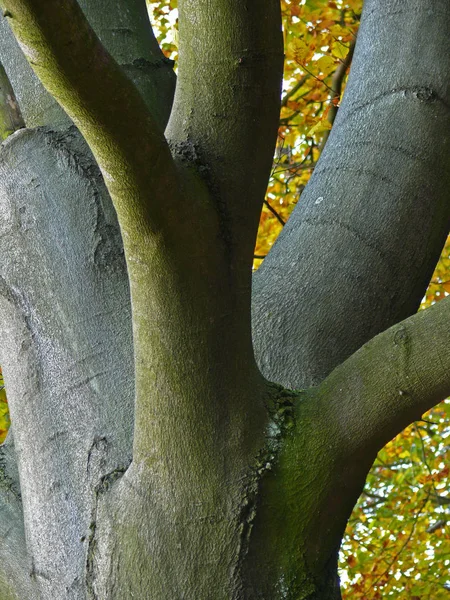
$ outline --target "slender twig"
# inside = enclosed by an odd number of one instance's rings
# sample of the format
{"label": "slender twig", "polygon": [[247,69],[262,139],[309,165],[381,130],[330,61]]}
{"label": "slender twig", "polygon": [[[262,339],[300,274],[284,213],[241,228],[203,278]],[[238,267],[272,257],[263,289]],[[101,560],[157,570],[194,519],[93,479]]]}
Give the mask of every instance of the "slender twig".
{"label": "slender twig", "polygon": [[450,497],[442,496],[436,494],[436,498],[435,499],[438,505],[440,506],[449,505],[450,503]]}
{"label": "slender twig", "polygon": [[286,107],[287,103],[297,92],[304,84],[308,78],[310,76],[307,74],[300,78],[300,79],[289,92],[286,93],[281,102],[281,107]]}
{"label": "slender twig", "polygon": [[283,219],[279,214],[270,204],[267,200],[264,200],[264,205],[268,208],[281,224],[283,226],[285,225],[285,221]]}
{"label": "slender twig", "polygon": [[[350,66],[352,61],[356,43],[356,34],[349,47],[348,52],[344,60],[342,60],[333,75],[331,87],[334,94],[332,100],[341,98],[342,88],[345,76]],[[333,124],[338,109],[338,105],[332,104],[328,114],[328,119],[331,124]]]}
{"label": "slender twig", "polygon": [[411,529],[405,541],[402,545],[398,552],[394,555],[393,559],[389,562],[387,567],[372,583],[365,591],[364,594],[365,596],[369,590],[375,587],[378,582],[385,576],[387,575],[392,567],[398,560],[401,554],[404,550],[410,541],[415,530],[418,520],[423,509],[428,501],[429,497],[429,492],[416,513],[414,519]]}
{"label": "slender twig", "polygon": [[378,455],[377,457],[377,461],[381,464],[379,465],[375,464],[375,467],[380,467],[380,466],[387,469],[394,470],[395,468],[411,464],[413,462],[411,459],[405,460],[400,460],[393,462],[386,462],[382,460]]}
{"label": "slender twig", "polygon": [[302,69],[306,71],[308,74],[321,83],[331,92],[333,92],[333,89],[327,84],[326,84],[324,80],[317,76],[306,68],[302,63],[301,65]]}
{"label": "slender twig", "polygon": [[426,453],[424,441],[421,433],[415,422],[414,424],[414,428],[419,437],[421,445],[422,455],[422,460],[425,465],[427,470],[429,473],[431,480],[431,484],[436,495],[438,494],[433,477],[433,473],[431,468],[428,462],[426,457]]}
{"label": "slender twig", "polygon": [[386,498],[374,493],[372,493],[364,489],[362,495],[367,496],[368,498],[380,501],[385,501],[388,499]]}
{"label": "slender twig", "polygon": [[[339,108],[338,103],[342,93],[342,88],[345,76],[351,64],[354,52],[356,41],[356,33],[349,47],[346,57],[341,62],[332,76],[331,89],[332,94],[331,99],[331,103],[327,117],[330,124],[333,125]],[[329,136],[330,130],[325,131],[321,143],[320,148],[322,151]]]}
{"label": "slender twig", "polygon": [[448,521],[447,519],[441,519],[434,524],[429,526],[426,530],[426,532],[430,534],[434,533],[440,529],[444,528],[446,525]]}
{"label": "slender twig", "polygon": [[288,164],[285,166],[281,166],[283,165],[278,166],[276,171],[274,171],[274,175],[278,173],[282,173],[288,171],[294,171],[313,170],[315,167],[315,163],[313,164],[291,163],[292,164]]}
{"label": "slender twig", "polygon": [[[294,118],[300,113],[302,109],[301,108],[297,110],[293,110],[293,112],[287,117],[282,118],[279,122],[280,126],[285,126],[290,125],[290,120]],[[314,90],[312,89],[309,89],[295,98],[297,103],[300,99],[304,98]]]}
{"label": "slender twig", "polygon": [[419,419],[421,420],[417,422],[421,422],[426,423],[428,424],[433,425],[439,425],[439,423],[429,420],[423,419]]}

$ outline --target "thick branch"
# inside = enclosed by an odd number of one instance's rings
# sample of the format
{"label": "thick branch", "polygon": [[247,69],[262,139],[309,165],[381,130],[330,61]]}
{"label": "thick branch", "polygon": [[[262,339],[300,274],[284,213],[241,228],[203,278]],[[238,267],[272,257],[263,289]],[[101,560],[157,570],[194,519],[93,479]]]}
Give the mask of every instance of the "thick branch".
{"label": "thick branch", "polygon": [[[168,465],[178,450],[173,444],[178,435],[197,448],[199,444],[197,424],[204,423],[201,444],[206,445],[202,455],[212,456],[228,444],[223,425],[233,415],[243,413],[240,428],[256,422],[255,410],[261,416],[260,407],[247,408],[255,401],[241,391],[256,377],[250,330],[251,265],[257,225],[271,166],[278,125],[282,63],[282,43],[279,0],[265,0],[259,3],[229,0],[182,0],[180,4],[179,63],[176,97],[166,134],[176,161],[187,167],[182,198],[173,217],[183,224],[181,228],[172,227],[173,235],[152,252],[142,245],[139,258],[129,266],[134,316],[134,340],[136,364],[136,407],[135,458],[148,460],[158,446]],[[176,464],[164,468],[172,481],[174,468],[186,471],[185,462],[177,459]],[[236,393],[224,390],[218,380],[239,385]],[[173,396],[164,390],[178,390]],[[198,398],[191,396],[190,385]]]}
{"label": "thick branch", "polygon": [[275,0],[263,0],[259,2],[226,0],[201,0],[197,2],[182,0],[179,4],[180,17],[179,46],[180,55],[177,86],[173,109],[167,132],[168,137],[180,151],[185,153],[200,166],[212,189],[221,218],[223,231],[222,235],[235,260],[243,263],[243,269],[249,274],[258,220],[270,172],[278,125],[283,57],[279,2]]}
{"label": "thick branch", "polygon": [[[268,473],[261,483],[262,494],[252,538],[253,561],[265,567],[258,574],[258,581],[270,575],[273,565],[285,564],[284,574],[292,573],[304,559],[319,590],[323,580],[323,572],[328,563],[334,563],[347,521],[364,484],[368,472],[379,449],[400,430],[450,393],[450,298],[407,319],[374,338],[333,371],[319,386],[287,398],[283,414],[292,419],[290,433],[284,437],[276,462],[275,473]],[[317,594],[314,598],[330,597]],[[279,494],[280,486],[285,493]]]}
{"label": "thick branch", "polygon": [[266,376],[291,388],[301,388],[317,384],[339,364],[375,335],[415,312],[422,298],[447,235],[450,223],[450,206],[448,192],[450,188],[450,91],[448,85],[450,66],[450,4],[445,0],[435,0],[432,10],[420,0],[396,1],[366,0],[348,84],[330,137],[302,198],[266,259],[255,275],[253,288],[254,342],[260,366]]}
{"label": "thick branch", "polygon": [[[96,491],[103,477],[126,467],[131,459],[133,419],[133,368],[129,292],[122,244],[114,211],[95,164],[78,132],[62,135],[39,129],[18,131],[3,143],[0,155],[0,206],[2,217],[0,225],[0,321],[2,325],[0,340],[0,359],[8,392],[21,485],[28,553],[33,560],[33,581],[40,589],[39,598],[65,598],[69,588],[73,597],[84,597],[84,570],[91,522],[95,521]],[[33,594],[19,594],[20,600],[34,599]],[[12,473],[10,479],[17,482],[17,476]]]}
{"label": "thick branch", "polygon": [[336,427],[348,452],[352,454],[359,452],[374,454],[405,427],[450,394],[450,299],[444,299],[435,305],[397,324],[374,338],[333,371],[322,383],[317,391],[323,403],[323,407],[332,428]]}
{"label": "thick branch", "polygon": [[158,124],[163,131],[166,127],[172,105],[176,79],[173,69],[173,63],[164,56],[154,35],[149,19],[145,0],[126,0],[126,6],[120,2],[112,2],[108,0],[79,0],[79,4],[90,24],[107,50],[121,66],[135,84]]}
{"label": "thick branch", "polygon": [[20,498],[16,460],[12,438],[10,430],[7,440],[0,448],[0,530],[1,534],[0,549],[0,587],[2,600],[20,600],[24,598],[34,598],[29,574],[30,570],[29,560],[27,556],[21,498]]}
{"label": "thick branch", "polygon": [[[150,223],[153,228],[161,225],[161,209],[157,206],[164,192],[166,206],[170,196],[168,183],[173,179],[173,163],[163,135],[135,87],[99,41],[76,1],[70,0],[62,4],[56,0],[2,0],[1,5],[17,39],[28,60],[44,85],[63,107],[80,130],[91,148],[102,171],[123,227],[129,219]],[[158,189],[155,183],[156,177],[162,183]],[[152,207],[148,204],[152,195]]]}
{"label": "thick branch", "polygon": [[[125,10],[122,3],[105,0],[80,0],[79,4],[91,25],[96,32],[103,44],[135,84],[161,127],[165,127],[170,113],[175,85],[175,77],[169,61],[165,59],[159,47],[149,22],[145,2],[138,0],[127,0]],[[7,23],[7,19],[0,15],[0,55],[19,101],[27,126],[32,127],[43,125],[66,127],[70,122],[67,116],[52,97],[45,89],[31,70]]]}

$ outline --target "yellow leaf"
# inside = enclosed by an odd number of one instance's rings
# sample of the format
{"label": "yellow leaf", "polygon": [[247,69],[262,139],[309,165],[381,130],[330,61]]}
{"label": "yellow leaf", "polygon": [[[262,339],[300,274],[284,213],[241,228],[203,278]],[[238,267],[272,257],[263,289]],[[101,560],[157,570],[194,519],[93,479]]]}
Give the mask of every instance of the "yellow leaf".
{"label": "yellow leaf", "polygon": [[336,66],[335,60],[329,56],[322,56],[314,63],[317,67],[321,73],[323,73],[325,76],[330,74],[331,72],[335,70]]}
{"label": "yellow leaf", "polygon": [[347,47],[341,43],[337,42],[337,43],[333,45],[331,52],[333,56],[341,60],[345,59],[349,51]]}
{"label": "yellow leaf", "polygon": [[311,51],[308,45],[302,40],[296,38],[288,44],[287,49],[287,57],[293,59],[296,63],[301,63],[305,62]]}
{"label": "yellow leaf", "polygon": [[327,119],[323,119],[317,123],[309,130],[307,136],[311,136],[317,133],[321,133],[328,130],[331,130],[332,126],[328,120]]}

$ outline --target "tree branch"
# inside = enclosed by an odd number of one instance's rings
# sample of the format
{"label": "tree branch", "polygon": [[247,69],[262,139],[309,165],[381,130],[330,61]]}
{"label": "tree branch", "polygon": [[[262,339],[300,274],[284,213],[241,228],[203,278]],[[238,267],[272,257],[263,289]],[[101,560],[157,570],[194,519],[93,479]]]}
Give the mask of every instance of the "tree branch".
{"label": "tree branch", "polygon": [[[0,246],[0,319],[1,324],[0,359],[8,393],[21,486],[28,551],[34,559],[34,570],[49,577],[38,582],[47,587],[46,597],[63,598],[66,587],[82,585],[88,536],[96,490],[102,478],[112,471],[123,469],[131,461],[134,399],[133,360],[129,290],[122,243],[115,213],[97,168],[78,132],[58,133],[40,128],[21,130],[3,142],[0,154],[0,196],[2,211]],[[37,597],[31,593],[19,594],[20,600]],[[9,467],[10,479],[18,480]]]}
{"label": "tree branch", "polygon": [[[332,83],[331,87],[333,91],[333,99],[339,99],[341,95],[344,78],[351,64],[356,44],[357,35],[355,35],[350,44],[347,54],[334,73],[332,77]],[[337,106],[333,104],[328,114],[328,120],[332,125],[338,110]]]}
{"label": "tree branch", "polygon": [[[341,97],[343,84],[345,76],[352,62],[356,41],[356,35],[352,41],[348,50],[347,54],[334,73],[332,77],[331,88],[332,92],[331,99],[331,103],[327,117],[330,124],[333,125],[339,108],[337,103],[338,103]],[[320,146],[320,150],[323,150],[330,134],[330,130],[326,130],[323,134]]]}
{"label": "tree branch", "polygon": [[[395,0],[366,0],[347,87],[329,139],[302,197],[263,264],[253,276],[253,338],[260,367],[267,378],[294,389],[316,385],[339,364],[375,335],[415,312],[425,292],[449,230],[450,145],[445,132],[449,131],[450,3],[439,0],[431,13],[421,0],[408,0],[403,11]],[[418,54],[418,43],[424,50]]]}
{"label": "tree branch", "polygon": [[281,107],[286,107],[289,100],[297,93],[307,80],[310,76],[308,73],[300,78],[298,82],[294,85],[292,89],[288,91],[282,99],[281,103]]}
{"label": "tree branch", "polygon": [[[26,57],[43,84],[67,112],[82,133],[94,153],[114,202],[122,226],[126,228],[128,220],[151,223],[152,228],[161,227],[162,209],[157,206],[163,195],[167,206],[170,184],[175,178],[170,152],[162,132],[151,115],[136,88],[99,41],[76,1],[72,0],[62,3],[55,0],[2,0],[0,4]],[[156,179],[165,183],[158,189]]]}
{"label": "tree branch", "polygon": [[166,58],[160,48],[152,29],[149,19],[146,2],[142,0],[126,0],[126,9],[123,4],[106,0],[79,0],[79,4],[91,26],[105,47],[135,84],[161,129],[164,130],[170,115],[175,87],[176,79],[173,69],[173,61]]}
{"label": "tree branch", "polygon": [[237,3],[231,0],[200,0],[194,3],[187,0],[180,0],[179,5],[179,63],[177,87],[173,109],[167,132],[168,138],[202,167],[215,197],[223,228],[223,237],[231,253],[248,276],[261,207],[271,168],[278,127],[283,56],[279,2],[275,0],[261,0],[257,5],[247,0]]}
{"label": "tree branch", "polygon": [[420,419],[421,415],[450,394],[450,300],[446,299],[433,306],[412,316],[375,337],[333,371],[317,389],[318,396],[322,398],[327,416],[337,429],[349,454],[370,452],[375,453],[410,423]]}
{"label": "tree branch", "polygon": [[1,534],[0,551],[0,587],[2,599],[9,600],[19,600],[33,597],[29,573],[29,561],[27,556],[21,498],[20,496],[16,460],[11,432],[10,430],[6,442],[0,446],[0,530]]}
{"label": "tree branch", "polygon": [[[126,11],[121,3],[104,0],[80,0],[79,4],[92,27],[96,32],[103,44],[135,84],[163,130],[170,114],[175,86],[175,77],[171,64],[162,54],[149,22],[145,2],[138,0],[127,0]],[[31,70],[11,31],[6,19],[0,14],[0,55],[19,101],[28,128],[45,125],[63,127],[69,126],[70,122],[67,116],[54,99],[45,89]]]}
{"label": "tree branch", "polygon": [[[288,485],[296,486],[296,498],[302,514],[309,515],[304,539],[311,565],[323,551],[330,552],[340,542],[348,519],[356,501],[362,492],[368,472],[380,449],[407,425],[450,393],[450,298],[401,322],[372,339],[338,367],[318,386],[304,391],[300,401],[295,405],[299,415],[296,433],[286,439],[285,451],[287,459],[279,458],[279,465]],[[285,520],[292,504],[281,497],[277,507]],[[283,540],[283,546],[295,530],[292,519],[290,528]],[[308,457],[302,462],[298,462],[298,478],[293,464],[299,457]],[[304,489],[311,489],[311,494],[304,494]]]}
{"label": "tree branch", "polygon": [[264,204],[268,209],[276,218],[283,227],[285,225],[285,221],[283,219],[279,214],[272,206],[267,200],[264,200]]}

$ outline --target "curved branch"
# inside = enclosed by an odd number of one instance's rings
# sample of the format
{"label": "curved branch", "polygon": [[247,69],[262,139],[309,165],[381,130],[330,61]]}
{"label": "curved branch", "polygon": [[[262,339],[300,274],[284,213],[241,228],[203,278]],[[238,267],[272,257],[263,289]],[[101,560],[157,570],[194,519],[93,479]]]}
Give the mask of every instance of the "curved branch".
{"label": "curved branch", "polygon": [[[380,448],[406,426],[450,393],[450,298],[407,319],[375,337],[333,371],[319,386],[303,392],[295,404],[296,425],[294,434],[285,439],[284,456],[279,456],[277,479],[284,480],[296,500],[286,501],[286,497],[278,494],[275,500],[276,514],[283,515],[282,522],[289,522],[289,528],[279,540],[279,551],[303,539],[310,567],[321,573],[320,562],[324,556],[332,556],[341,541],[345,526],[357,499],[361,493],[369,470]],[[288,518],[291,510],[296,510],[301,519]],[[273,515],[274,504],[269,503],[270,510]]]}
{"label": "curved branch", "polygon": [[[169,197],[167,181],[172,181],[174,168],[170,153],[162,131],[157,125],[136,88],[100,42],[75,0],[62,3],[56,0],[2,0],[0,4],[26,57],[43,84],[66,111],[80,130],[94,153],[116,207],[121,225],[126,229],[128,220],[146,222],[154,228],[160,228],[162,214],[157,199],[149,206],[149,196],[164,196],[166,203]],[[164,190],[156,188],[155,179],[159,180],[164,180]]]}
{"label": "curved branch", "polygon": [[[170,112],[175,86],[175,75],[170,62],[163,55],[151,28],[145,4],[142,0],[127,0],[125,11],[122,3],[105,0],[80,0],[79,4],[92,27],[96,32],[103,44],[135,84],[161,127],[165,128]],[[65,127],[71,123],[67,116],[54,99],[43,87],[30,68],[4,17],[0,14],[0,55],[19,101],[27,127],[33,127],[45,125]]]}
{"label": "curved branch", "polygon": [[368,451],[375,453],[410,423],[421,418],[422,414],[450,395],[450,299],[444,299],[435,305],[399,323],[372,339],[332,372],[317,389],[328,418],[337,427],[347,452],[351,454]]}
{"label": "curved branch", "polygon": [[260,367],[267,378],[294,389],[318,384],[339,364],[375,335],[417,311],[450,227],[450,204],[447,197],[450,184],[449,104],[448,74],[450,70],[450,4],[445,0],[437,0],[432,12],[421,0],[408,0],[403,11],[395,0],[366,0],[346,91],[329,139],[311,178],[289,220],[261,267],[254,274],[253,290],[254,342]]}

